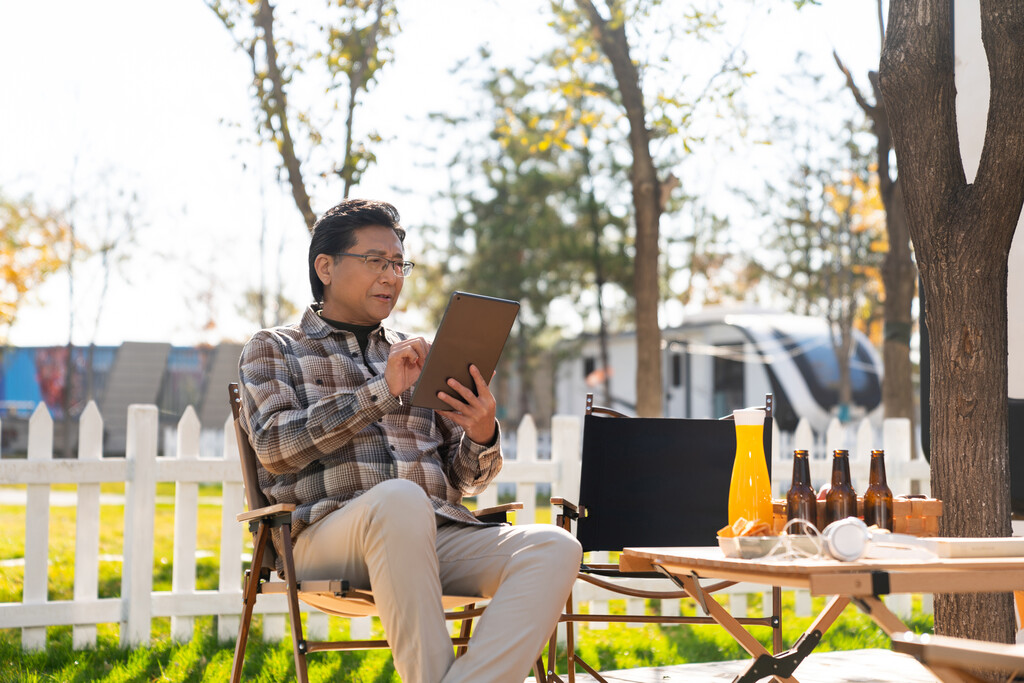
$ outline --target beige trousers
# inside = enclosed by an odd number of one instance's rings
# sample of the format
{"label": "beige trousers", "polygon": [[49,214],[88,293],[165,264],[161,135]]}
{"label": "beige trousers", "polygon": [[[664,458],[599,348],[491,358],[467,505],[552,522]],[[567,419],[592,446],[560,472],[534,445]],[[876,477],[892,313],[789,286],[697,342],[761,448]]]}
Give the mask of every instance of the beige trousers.
{"label": "beige trousers", "polygon": [[[406,480],[385,481],[303,531],[296,543],[294,553],[298,579],[347,578],[353,587],[373,588],[381,620],[392,651],[395,666],[404,683],[522,683],[553,630],[564,607],[580,565],[582,548],[572,535],[551,524],[482,527],[453,523],[440,525],[427,496],[419,486]],[[441,601],[442,592],[454,595],[479,595],[492,598],[489,605],[475,625],[467,653],[455,660]]]}

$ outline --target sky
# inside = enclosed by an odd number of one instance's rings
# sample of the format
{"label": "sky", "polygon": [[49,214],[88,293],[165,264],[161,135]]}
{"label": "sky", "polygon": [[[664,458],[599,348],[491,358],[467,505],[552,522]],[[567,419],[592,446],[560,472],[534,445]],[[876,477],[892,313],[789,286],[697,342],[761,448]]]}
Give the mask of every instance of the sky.
{"label": "sky", "polygon": [[[70,312],[74,313],[73,343],[115,345],[125,341],[162,341],[184,345],[246,339],[256,328],[238,312],[244,291],[260,282],[259,226],[265,221],[272,251],[280,250],[285,295],[300,303],[309,299],[305,258],[309,237],[286,188],[275,180],[275,155],[251,144],[250,65],[215,16],[198,0],[130,0],[23,2],[0,0],[0,87],[0,192],[13,197],[30,195],[43,206],[71,210],[81,231],[95,230],[107,206],[119,206],[118,192],[138,195],[136,242],[130,257],[114,269],[98,325],[95,315],[103,281],[95,262],[79,266],[70,305],[67,277],[53,275],[22,310],[9,338],[17,346],[67,344]],[[394,43],[396,56],[356,115],[386,137],[356,194],[393,201],[407,225],[445,224],[451,208],[435,196],[448,184],[443,168],[451,149],[432,150],[429,144],[438,133],[428,114],[470,112],[479,96],[455,66],[487,44],[498,62],[522,65],[553,42],[543,0],[439,0],[399,3],[402,31]],[[788,1],[730,4],[731,19],[757,73],[751,86],[768,93],[793,66],[797,49],[807,52],[816,70],[838,79],[830,51],[837,49],[866,89],[866,72],[877,65],[878,43],[874,0],[825,0],[824,6],[795,11]],[[418,324],[415,302],[407,302],[397,321]],[[714,192],[718,179],[697,169],[708,181],[697,192]],[[335,202],[316,196],[314,208],[322,211]],[[406,249],[415,261],[416,238],[412,232]],[[275,277],[276,263],[267,258],[268,278]],[[295,5],[281,1],[278,13]]]}

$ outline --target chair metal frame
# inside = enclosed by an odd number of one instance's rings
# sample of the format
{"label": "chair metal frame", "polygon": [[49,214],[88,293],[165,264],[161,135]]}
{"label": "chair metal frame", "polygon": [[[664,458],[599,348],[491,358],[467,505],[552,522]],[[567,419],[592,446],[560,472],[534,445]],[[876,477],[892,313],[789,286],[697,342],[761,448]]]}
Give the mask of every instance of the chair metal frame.
{"label": "chair metal frame", "polygon": [[[575,683],[577,664],[598,681],[606,683],[606,679],[575,652],[575,624],[579,622],[683,624],[718,624],[709,614],[704,604],[704,595],[695,596],[676,583],[677,590],[642,590],[621,586],[600,576],[615,577],[672,579],[661,573],[621,573],[617,564],[585,563],[581,565],[578,579],[623,596],[647,599],[694,599],[702,609],[705,616],[677,617],[643,615],[579,614],[574,611],[574,600],[571,594],[560,621],[566,623],[567,683]],[[772,615],[764,617],[739,617],[735,619],[740,624],[772,627],[773,652],[777,654],[783,650],[781,623],[781,588],[772,587]],[[556,524],[572,533],[572,522],[587,513],[585,509],[561,497],[552,497],[551,505],[561,507],[562,512],[556,516]],[[595,406],[593,394],[587,393],[586,414],[615,418],[630,418],[626,415],[606,407]],[[710,594],[735,585],[736,581],[720,581],[700,588],[703,594]],[[565,683],[549,662],[547,682],[552,683]],[[767,394],[765,407],[767,418],[772,416],[772,394]],[[548,649],[554,650],[555,640],[553,636]],[[731,419],[731,415],[721,419]]]}
{"label": "chair metal frame", "polygon": [[[237,520],[248,525],[253,538],[252,563],[244,572],[242,610],[232,667],[231,683],[238,683],[241,677],[251,621],[256,601],[260,595],[281,594],[286,595],[297,681],[308,683],[307,655],[314,652],[359,650],[389,648],[387,640],[310,641],[305,639],[300,614],[300,600],[315,609],[333,615],[346,617],[377,616],[373,592],[354,588],[343,578],[328,580],[297,580],[290,533],[293,504],[269,504],[258,485],[255,453],[240,423],[240,400],[238,383],[230,383],[228,389],[248,511],[238,514]],[[473,620],[485,611],[475,603],[487,599],[480,596],[446,596],[442,597],[446,619],[461,621],[459,635],[451,638],[458,657],[464,654],[469,646]],[[501,522],[506,520],[508,511],[522,509],[523,504],[515,502],[474,511],[478,519]],[[284,580],[272,580],[276,570],[276,550],[271,540],[271,530],[281,529]],[[534,667],[538,683],[547,683],[542,662],[539,657]]]}

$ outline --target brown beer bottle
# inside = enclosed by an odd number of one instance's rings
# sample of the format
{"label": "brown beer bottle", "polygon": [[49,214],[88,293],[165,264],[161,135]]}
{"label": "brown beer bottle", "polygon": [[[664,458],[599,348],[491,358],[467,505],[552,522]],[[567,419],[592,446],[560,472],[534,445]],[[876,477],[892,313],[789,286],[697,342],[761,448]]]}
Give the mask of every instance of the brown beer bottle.
{"label": "brown beer bottle", "polygon": [[849,458],[847,450],[835,450],[834,455],[831,485],[826,497],[824,527],[834,521],[848,517],[857,517],[857,497],[850,480]]}
{"label": "brown beer bottle", "polygon": [[[817,526],[817,505],[816,496],[810,480],[808,454],[807,450],[795,450],[792,483],[787,495],[787,520],[800,519],[807,521],[812,526]],[[790,533],[808,533],[807,528],[803,525],[796,524],[790,527]]]}
{"label": "brown beer bottle", "polygon": [[868,526],[875,525],[893,532],[894,526],[893,495],[887,484],[883,450],[872,450],[871,455],[869,486],[864,495],[864,521]]}

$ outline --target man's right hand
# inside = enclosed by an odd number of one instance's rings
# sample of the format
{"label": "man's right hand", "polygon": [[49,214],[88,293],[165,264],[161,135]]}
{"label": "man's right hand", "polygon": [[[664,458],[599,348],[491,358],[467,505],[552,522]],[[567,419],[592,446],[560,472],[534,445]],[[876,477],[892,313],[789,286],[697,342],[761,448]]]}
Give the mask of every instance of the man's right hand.
{"label": "man's right hand", "polygon": [[385,370],[385,379],[391,394],[396,397],[415,384],[421,372],[431,345],[423,337],[416,337],[401,341],[391,346]]}

